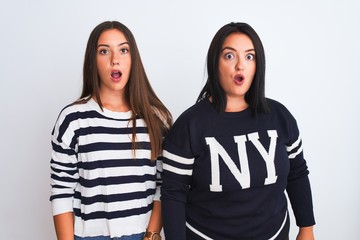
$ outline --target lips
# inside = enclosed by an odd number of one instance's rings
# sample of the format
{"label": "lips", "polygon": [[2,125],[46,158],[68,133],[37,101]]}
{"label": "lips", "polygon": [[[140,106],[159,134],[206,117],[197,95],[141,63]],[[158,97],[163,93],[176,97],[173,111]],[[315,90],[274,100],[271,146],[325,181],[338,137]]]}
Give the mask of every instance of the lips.
{"label": "lips", "polygon": [[236,74],[234,78],[235,84],[240,85],[242,85],[245,79],[245,76],[242,74]]}
{"label": "lips", "polygon": [[115,80],[120,80],[121,76],[122,76],[122,72],[118,70],[113,70],[111,73],[111,77]]}

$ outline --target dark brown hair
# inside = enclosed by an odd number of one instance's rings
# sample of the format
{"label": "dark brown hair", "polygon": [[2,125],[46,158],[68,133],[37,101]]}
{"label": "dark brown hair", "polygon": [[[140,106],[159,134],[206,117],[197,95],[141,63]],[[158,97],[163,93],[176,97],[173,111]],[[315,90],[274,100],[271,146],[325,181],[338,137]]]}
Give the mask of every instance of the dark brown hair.
{"label": "dark brown hair", "polygon": [[84,59],[83,74],[83,87],[80,99],[85,99],[95,98],[101,109],[103,106],[99,95],[100,83],[96,59],[96,52],[98,40],[102,32],[111,29],[117,29],[123,33],[129,44],[131,57],[131,67],[129,80],[125,88],[125,97],[132,111],[132,119],[133,124],[132,133],[132,147],[135,152],[136,146],[136,116],[144,119],[148,129],[150,139],[151,151],[151,159],[155,159],[161,154],[163,137],[169,129],[172,124],[172,117],[169,111],[160,100],[155,93],[152,88],[145,72],[134,36],[128,28],[120,22],[114,21],[107,21],[96,26],[90,35],[88,40]]}
{"label": "dark brown hair", "polygon": [[239,22],[235,23],[231,23],[227,24],[220,28],[215,35],[210,45],[207,56],[207,66],[208,78],[206,83],[199,95],[198,100],[199,101],[205,97],[212,96],[212,103],[219,112],[225,111],[226,103],[226,95],[220,84],[219,75],[219,60],[222,47],[225,40],[230,34],[239,32],[247,35],[251,40],[255,48],[256,70],[252,84],[245,96],[245,100],[249,105],[254,116],[262,112],[266,113],[270,111],[267,102],[265,95],[265,52],[261,41],[258,35],[252,27],[246,23]]}

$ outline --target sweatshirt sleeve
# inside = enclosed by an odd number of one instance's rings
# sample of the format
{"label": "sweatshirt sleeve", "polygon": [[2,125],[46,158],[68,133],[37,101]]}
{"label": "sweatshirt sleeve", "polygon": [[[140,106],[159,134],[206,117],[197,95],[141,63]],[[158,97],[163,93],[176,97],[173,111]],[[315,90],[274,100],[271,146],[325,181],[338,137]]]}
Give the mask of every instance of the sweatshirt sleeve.
{"label": "sweatshirt sleeve", "polygon": [[311,226],[315,224],[314,214],[313,211],[312,196],[309,178],[308,176],[309,174],[308,167],[304,158],[303,153],[302,139],[301,139],[297,125],[295,119],[292,118],[289,131],[290,133],[290,141],[286,147],[290,163],[290,171],[288,177],[287,191],[289,198],[296,220],[296,224],[300,227]]}
{"label": "sweatshirt sleeve", "polygon": [[76,142],[75,132],[72,128],[70,118],[63,111],[60,115],[56,123],[52,132],[51,145],[52,143],[52,150],[50,166],[51,180],[51,195],[50,199],[52,206],[52,211],[54,215],[73,211],[73,201],[74,191],[78,181],[77,159]]}
{"label": "sweatshirt sleeve", "polygon": [[164,141],[163,160],[163,171],[162,178],[163,182],[161,190],[162,213],[163,215],[164,231],[166,239],[177,240],[186,240],[186,207],[187,195],[192,175],[192,170],[194,161],[194,157],[191,151],[189,137],[189,133],[187,129],[187,125],[181,120],[175,124]]}

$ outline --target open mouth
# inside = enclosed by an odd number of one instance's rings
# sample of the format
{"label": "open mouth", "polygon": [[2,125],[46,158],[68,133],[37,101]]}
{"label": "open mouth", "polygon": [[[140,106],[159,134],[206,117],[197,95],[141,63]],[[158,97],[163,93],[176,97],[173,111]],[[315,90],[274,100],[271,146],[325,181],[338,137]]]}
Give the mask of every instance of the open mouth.
{"label": "open mouth", "polygon": [[245,79],[244,75],[240,74],[236,74],[238,75],[235,75],[234,79],[236,84],[240,85],[241,84],[243,83]]}
{"label": "open mouth", "polygon": [[115,70],[111,72],[111,77],[115,79],[117,79],[121,78],[122,74],[122,72],[117,70]]}

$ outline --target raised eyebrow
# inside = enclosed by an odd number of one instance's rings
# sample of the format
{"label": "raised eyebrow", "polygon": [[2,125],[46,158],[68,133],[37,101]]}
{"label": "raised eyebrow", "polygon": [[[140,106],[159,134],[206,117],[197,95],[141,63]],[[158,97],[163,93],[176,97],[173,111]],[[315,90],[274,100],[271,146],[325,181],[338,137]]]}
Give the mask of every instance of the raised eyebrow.
{"label": "raised eyebrow", "polygon": [[255,49],[249,49],[244,52],[255,52]]}
{"label": "raised eyebrow", "polygon": [[128,42],[125,42],[121,43],[117,46],[121,46],[126,44],[129,45],[129,43]]}
{"label": "raised eyebrow", "polygon": [[[99,44],[97,47],[97,48],[102,47],[110,47],[110,45],[106,44]],[[121,46],[126,44],[129,45],[129,43],[127,42],[123,42],[119,44],[116,46]]]}
{"label": "raised eyebrow", "polygon": [[[230,50],[235,51],[237,50],[231,47],[225,47],[220,51],[222,52],[226,50]],[[254,51],[255,53],[255,49],[249,49],[244,51],[247,52],[245,53],[250,52]]]}
{"label": "raised eyebrow", "polygon": [[225,47],[220,51],[222,52],[226,50],[229,50],[236,51],[234,48],[230,47]]}

